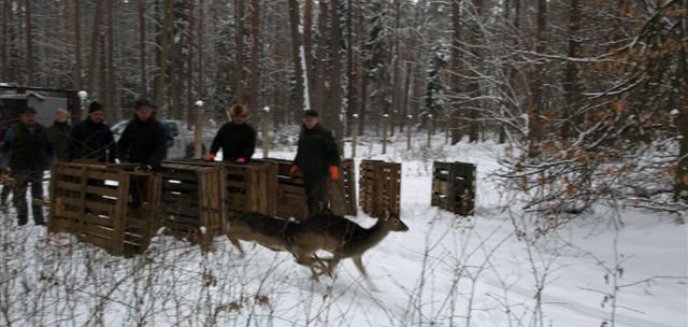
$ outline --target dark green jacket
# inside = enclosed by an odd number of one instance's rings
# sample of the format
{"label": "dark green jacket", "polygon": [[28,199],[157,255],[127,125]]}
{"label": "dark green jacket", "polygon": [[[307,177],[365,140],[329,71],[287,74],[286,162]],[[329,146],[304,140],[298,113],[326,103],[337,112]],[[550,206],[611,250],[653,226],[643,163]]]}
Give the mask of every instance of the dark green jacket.
{"label": "dark green jacket", "polygon": [[303,127],[299,137],[297,154],[294,160],[294,164],[298,166],[305,178],[320,178],[328,176],[329,172],[329,166],[334,165],[339,165],[340,161],[338,148],[330,131],[318,124],[314,128],[309,130]]}
{"label": "dark green jacket", "polygon": [[21,123],[16,123],[9,129],[3,148],[3,155],[9,159],[9,167],[13,170],[21,171],[22,170],[48,170],[53,160],[53,149],[45,127],[38,123],[32,126],[28,126]]}
{"label": "dark green jacket", "polygon": [[69,161],[69,140],[71,129],[71,125],[66,122],[62,123],[55,121],[51,126],[47,128],[48,137],[51,142],[53,146],[54,151],[56,160],[60,162],[65,162]]}

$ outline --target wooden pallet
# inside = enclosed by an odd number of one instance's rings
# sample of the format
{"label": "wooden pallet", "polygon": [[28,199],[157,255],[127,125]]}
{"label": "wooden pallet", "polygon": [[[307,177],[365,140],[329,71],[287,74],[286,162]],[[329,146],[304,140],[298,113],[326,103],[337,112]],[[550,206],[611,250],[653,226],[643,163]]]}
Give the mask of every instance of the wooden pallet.
{"label": "wooden pallet", "polygon": [[206,249],[212,244],[212,240],[223,233],[223,225],[226,221],[225,182],[223,167],[201,166],[167,161],[162,163],[161,182],[161,205],[160,210],[162,217],[162,222],[167,232],[177,237],[185,238],[192,242],[200,244],[202,248]]}
{"label": "wooden pallet", "polygon": [[[50,189],[50,215],[48,221],[49,232],[69,232],[77,236],[80,240],[103,248],[114,255],[127,255],[145,251],[160,225],[157,213],[159,198],[159,178],[156,174],[139,172],[124,166],[76,163],[57,163],[52,167]],[[141,195],[141,204],[139,208],[134,208],[130,205],[133,190],[132,183],[148,185]]]}
{"label": "wooden pallet", "polygon": [[[289,172],[292,162],[288,160],[269,158],[255,161],[274,164],[277,177],[277,192],[272,194],[276,194],[276,216],[287,219],[294,217],[298,220],[306,220],[308,213],[304,189],[303,178],[300,173],[293,177],[289,177]],[[343,215],[356,215],[357,209],[355,183],[354,162],[350,159],[341,159],[341,180],[337,183],[330,183],[329,193],[330,209],[333,213]]]}
{"label": "wooden pallet", "polygon": [[360,165],[359,192],[360,205],[363,211],[373,217],[381,218],[392,217],[400,217],[401,166],[401,164],[374,160],[363,160]]}
{"label": "wooden pallet", "polygon": [[216,167],[224,170],[226,179],[225,183],[226,189],[225,195],[227,211],[231,214],[235,214],[243,212],[257,212],[269,215],[275,215],[277,211],[277,198],[273,195],[277,194],[277,166],[269,163],[258,161],[243,165],[230,164],[225,162],[206,162],[194,159],[178,159],[167,162],[205,167]]}
{"label": "wooden pallet", "polygon": [[433,167],[433,176],[431,206],[437,206],[448,211],[465,216],[474,214],[475,204],[476,180],[476,166],[469,163],[455,162],[451,163],[445,162],[434,162]]}

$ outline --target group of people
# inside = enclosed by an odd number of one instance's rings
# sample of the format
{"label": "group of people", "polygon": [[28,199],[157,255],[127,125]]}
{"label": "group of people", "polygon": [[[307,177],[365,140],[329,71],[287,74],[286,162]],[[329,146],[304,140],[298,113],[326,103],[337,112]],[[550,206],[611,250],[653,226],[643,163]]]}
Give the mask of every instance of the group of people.
{"label": "group of people", "polygon": [[[320,118],[317,110],[304,110],[302,128],[299,136],[297,152],[289,171],[289,175],[293,177],[300,172],[303,177],[309,215],[317,214],[328,210],[328,191],[330,181],[337,182],[340,178],[340,157],[338,148],[332,133],[320,124]],[[246,123],[250,113],[246,106],[237,104],[232,106],[229,110],[231,121],[223,125],[217,133],[210,148],[210,153],[203,159],[207,161],[214,161],[219,150],[222,150],[222,161],[238,164],[249,163],[256,147],[256,130]]]}
{"label": "group of people", "polygon": [[[16,209],[19,226],[28,223],[27,189],[30,184],[32,199],[37,200],[43,198],[43,172],[48,169],[54,161],[62,162],[87,160],[108,163],[121,162],[138,163],[141,170],[158,171],[167,154],[166,135],[163,125],[155,118],[156,105],[147,100],[137,100],[134,105],[134,115],[116,143],[110,127],[105,123],[104,107],[96,101],[90,104],[87,117],[73,127],[68,123],[69,113],[62,108],[57,111],[54,123],[49,127],[45,127],[36,121],[36,110],[27,106],[19,116],[19,121],[11,126],[2,147],[2,166],[8,167],[15,182],[13,188],[13,203]],[[303,176],[309,214],[320,213],[327,210],[329,182],[340,180],[339,152],[332,133],[320,124],[318,111],[305,109],[301,132],[299,136],[297,153],[288,173],[293,176],[300,172]],[[256,130],[246,122],[250,111],[245,105],[237,104],[229,109],[230,121],[222,126],[216,134],[208,154],[202,159],[214,162],[219,151],[222,151],[222,161],[237,164],[249,164],[256,147]],[[39,225],[45,224],[42,207],[34,202],[32,209],[34,224]],[[2,200],[4,205],[9,188],[4,186]]]}
{"label": "group of people", "polygon": [[11,125],[6,134],[4,142],[0,150],[3,167],[8,168],[14,182],[12,187],[3,186],[1,204],[6,207],[10,189],[13,194],[13,204],[16,209],[19,226],[27,224],[29,214],[26,193],[30,186],[32,201],[32,214],[35,225],[45,225],[42,206],[36,200],[43,200],[43,173],[55,162],[81,161],[86,160],[113,164],[118,159],[122,162],[138,163],[142,169],[155,170],[159,168],[166,155],[165,132],[163,126],[155,117],[156,106],[148,100],[137,100],[134,105],[134,115],[117,143],[109,126],[105,121],[104,107],[97,101],[90,103],[87,118],[71,127],[68,121],[70,112],[62,108],[57,110],[54,123],[47,128],[36,120],[36,110],[31,107],[23,108],[16,122]]}

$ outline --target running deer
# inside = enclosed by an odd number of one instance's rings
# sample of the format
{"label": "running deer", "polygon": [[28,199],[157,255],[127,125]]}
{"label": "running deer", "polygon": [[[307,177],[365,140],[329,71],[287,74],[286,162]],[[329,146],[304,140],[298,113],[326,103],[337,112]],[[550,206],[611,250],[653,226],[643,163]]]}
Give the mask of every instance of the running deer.
{"label": "running deer", "polygon": [[[385,238],[390,231],[408,231],[408,226],[397,217],[379,218],[375,225],[369,228],[361,227],[356,223],[341,216],[329,214],[318,214],[311,217],[289,233],[288,245],[287,249],[293,254],[298,263],[309,267],[320,266],[325,268],[319,274],[326,273],[331,275],[337,265],[342,259],[351,258],[359,271],[365,279],[371,289],[375,289],[362,263],[362,256],[366,251],[375,246]],[[319,249],[332,253],[332,258],[323,260],[314,255]],[[326,267],[323,261],[330,262]]]}
{"label": "running deer", "polygon": [[229,240],[239,251],[242,257],[246,254],[238,240],[254,242],[275,251],[286,251],[285,240],[286,236],[297,224],[289,221],[275,218],[271,216],[255,212],[248,212],[239,214],[229,219],[225,228],[225,232]]}
{"label": "running deer", "polygon": [[[225,233],[232,244],[239,250],[241,257],[245,257],[245,252],[240,244],[239,240],[250,242],[254,242],[274,251],[287,251],[287,240],[294,231],[300,227],[298,223],[276,218],[261,213],[253,212],[248,212],[239,214],[230,218],[225,226]],[[322,261],[313,254],[312,264],[309,266],[315,278],[327,269]]]}

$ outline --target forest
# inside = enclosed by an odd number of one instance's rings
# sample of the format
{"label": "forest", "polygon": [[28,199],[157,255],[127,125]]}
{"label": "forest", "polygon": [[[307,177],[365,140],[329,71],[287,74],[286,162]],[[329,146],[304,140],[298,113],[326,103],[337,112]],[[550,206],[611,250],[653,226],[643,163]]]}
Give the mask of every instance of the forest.
{"label": "forest", "polygon": [[599,199],[611,196],[654,210],[677,212],[685,209],[688,186],[688,0],[549,1],[545,0],[370,0],[226,0],[167,0],[53,1],[3,0],[1,6],[0,81],[13,84],[86,90],[90,99],[104,102],[111,124],[128,117],[135,98],[151,98],[159,108],[158,116],[191,120],[195,100],[204,99],[207,120],[224,121],[225,111],[232,103],[247,103],[254,112],[254,123],[269,117],[272,128],[297,124],[301,109],[318,109],[340,143],[355,135],[393,136],[408,130],[443,133],[447,143],[491,141],[510,144],[509,155],[501,159],[502,169],[498,174],[505,187],[531,192],[527,206],[541,213],[580,212]]}

